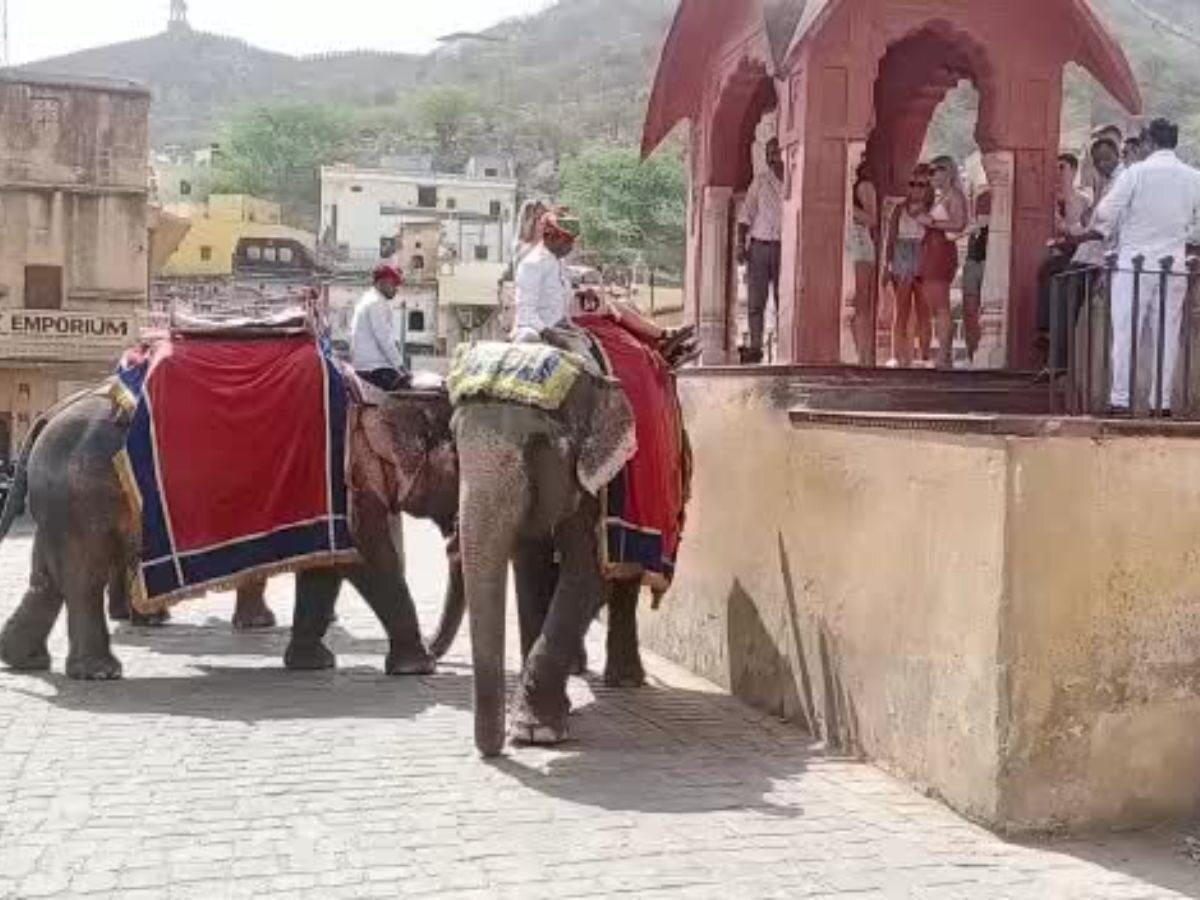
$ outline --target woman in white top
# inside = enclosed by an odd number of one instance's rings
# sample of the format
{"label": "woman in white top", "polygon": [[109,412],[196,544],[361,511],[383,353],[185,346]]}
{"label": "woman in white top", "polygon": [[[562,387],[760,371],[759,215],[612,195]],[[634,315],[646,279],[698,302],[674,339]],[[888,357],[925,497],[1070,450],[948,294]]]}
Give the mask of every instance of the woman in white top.
{"label": "woman in white top", "polygon": [[942,156],[932,162],[932,184],[936,193],[934,205],[928,214],[918,219],[926,229],[920,265],[921,293],[933,313],[938,343],[937,367],[943,369],[953,369],[953,343],[954,327],[951,311],[950,294],[959,266],[956,238],[968,227],[968,201],[961,187],[957,163],[950,157]]}
{"label": "woman in white top", "polygon": [[874,237],[878,216],[877,193],[869,178],[868,168],[865,162],[858,168],[852,196],[853,211],[847,243],[847,251],[854,265],[855,285],[853,304],[854,313],[852,330],[859,363],[865,364],[873,347],[877,322],[873,301],[876,275],[876,243]]}

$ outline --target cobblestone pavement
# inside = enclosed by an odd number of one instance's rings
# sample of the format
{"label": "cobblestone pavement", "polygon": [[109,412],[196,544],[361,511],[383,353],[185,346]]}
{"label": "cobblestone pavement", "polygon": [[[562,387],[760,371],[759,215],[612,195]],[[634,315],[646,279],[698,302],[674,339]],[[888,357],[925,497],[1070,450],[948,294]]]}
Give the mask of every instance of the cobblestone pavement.
{"label": "cobblestone pavement", "polygon": [[[336,673],[292,676],[279,670],[285,632],[242,637],[229,631],[230,598],[222,597],[186,605],[165,630],[117,629],[115,647],[125,663],[126,681],[110,684],[71,684],[60,675],[64,645],[61,623],[54,640],[56,674],[39,678],[0,673],[0,897],[263,898],[417,897],[472,898],[688,897],[739,898],[1155,898],[1200,896],[1200,866],[1185,856],[1182,836],[1165,834],[1036,846],[1007,844],[869,766],[822,757],[793,729],[759,715],[671,666],[651,659],[653,685],[641,692],[611,692],[580,680],[573,684],[578,742],[558,752],[522,750],[487,765],[473,753],[465,640],[436,677],[390,680],[380,673],[384,646],[364,604],[348,597],[333,642],[342,666]],[[427,531],[408,528],[414,589],[431,621],[443,576],[439,546]],[[27,571],[29,540],[24,534],[0,547],[0,614],[6,616],[20,596]],[[272,584],[275,610],[288,617],[291,579]]]}

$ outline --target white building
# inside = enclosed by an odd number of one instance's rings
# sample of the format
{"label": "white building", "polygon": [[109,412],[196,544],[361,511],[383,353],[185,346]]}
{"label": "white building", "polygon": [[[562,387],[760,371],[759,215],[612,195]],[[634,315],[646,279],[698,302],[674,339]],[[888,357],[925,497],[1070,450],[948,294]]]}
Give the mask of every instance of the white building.
{"label": "white building", "polygon": [[321,169],[321,245],[337,248],[342,259],[359,264],[393,256],[396,237],[403,225],[435,221],[441,224],[442,248],[446,256],[466,262],[509,263],[513,244],[512,224],[517,200],[517,185],[505,169],[487,165],[474,171],[498,174],[457,175],[365,169],[339,165]]}

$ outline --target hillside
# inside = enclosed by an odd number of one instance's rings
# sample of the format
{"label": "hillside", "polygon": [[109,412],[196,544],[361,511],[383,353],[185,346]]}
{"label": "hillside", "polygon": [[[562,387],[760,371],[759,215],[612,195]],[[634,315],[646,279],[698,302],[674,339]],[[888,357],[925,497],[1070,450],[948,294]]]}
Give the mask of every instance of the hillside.
{"label": "hillside", "polygon": [[[516,133],[537,134],[542,157],[553,159],[581,144],[599,140],[630,144],[636,139],[655,58],[675,6],[675,0],[564,0],[539,15],[502,24],[490,32],[496,43],[474,43],[420,57],[364,53],[300,59],[262,51],[242,42],[181,28],[150,38],[44,61],[34,67],[67,74],[120,76],[146,82],[155,92],[153,131],[156,143],[198,144],[211,139],[235,109],[283,101],[331,103],[395,124],[396,139],[403,138],[412,98],[435,87],[460,87],[478,103],[480,123],[471,138],[482,149],[513,150]],[[1193,0],[1094,0],[1095,6],[1126,47],[1144,89],[1150,111],[1178,117],[1200,141],[1200,4]],[[1071,76],[1066,107],[1069,129],[1078,130],[1117,115],[1110,101],[1085,76]],[[957,128],[969,136],[969,124]]]}

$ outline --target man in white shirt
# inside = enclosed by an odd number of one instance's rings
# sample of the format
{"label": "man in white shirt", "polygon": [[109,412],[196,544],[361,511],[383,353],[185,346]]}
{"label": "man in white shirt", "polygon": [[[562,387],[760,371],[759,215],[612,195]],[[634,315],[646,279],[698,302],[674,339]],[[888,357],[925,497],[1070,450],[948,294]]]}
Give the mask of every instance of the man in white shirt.
{"label": "man in white shirt", "polygon": [[574,291],[562,260],[572,252],[578,232],[578,224],[575,219],[550,211],[542,218],[542,240],[523,259],[517,269],[515,291],[515,319],[512,341],[516,343],[536,343],[541,341],[543,333],[568,319]]}
{"label": "man in white shirt", "polygon": [[[1148,380],[1151,403],[1157,395],[1157,354],[1161,296],[1159,272],[1163,258],[1171,257],[1174,272],[1185,272],[1186,246],[1200,228],[1200,172],[1177,159],[1178,126],[1165,119],[1156,119],[1145,131],[1151,153],[1145,160],[1127,169],[1117,180],[1096,210],[1089,238],[1114,241],[1119,269],[1112,286],[1112,367],[1111,404],[1115,409],[1128,409],[1135,398],[1130,398],[1130,351],[1136,336],[1139,348],[1150,346],[1153,359],[1146,361],[1152,374],[1138,385],[1139,393]],[[1169,410],[1179,349],[1182,312],[1188,283],[1185,277],[1171,277],[1167,286],[1163,370],[1163,406]],[[1133,322],[1134,258],[1144,256],[1146,273],[1140,278],[1139,322]]]}
{"label": "man in white shirt", "polygon": [[748,262],[748,294],[750,345],[743,353],[743,362],[757,363],[762,361],[766,311],[769,294],[773,291],[777,308],[779,303],[779,293],[784,192],[784,163],[778,139],[770,139],[765,148],[767,169],[756,175],[747,194],[739,222],[738,235],[739,261]]}
{"label": "man in white shirt", "polygon": [[385,391],[391,392],[406,386],[410,381],[396,337],[395,321],[391,302],[397,295],[403,279],[398,269],[388,264],[379,264],[373,274],[374,285],[356,302],[351,323],[351,365],[360,378]]}

